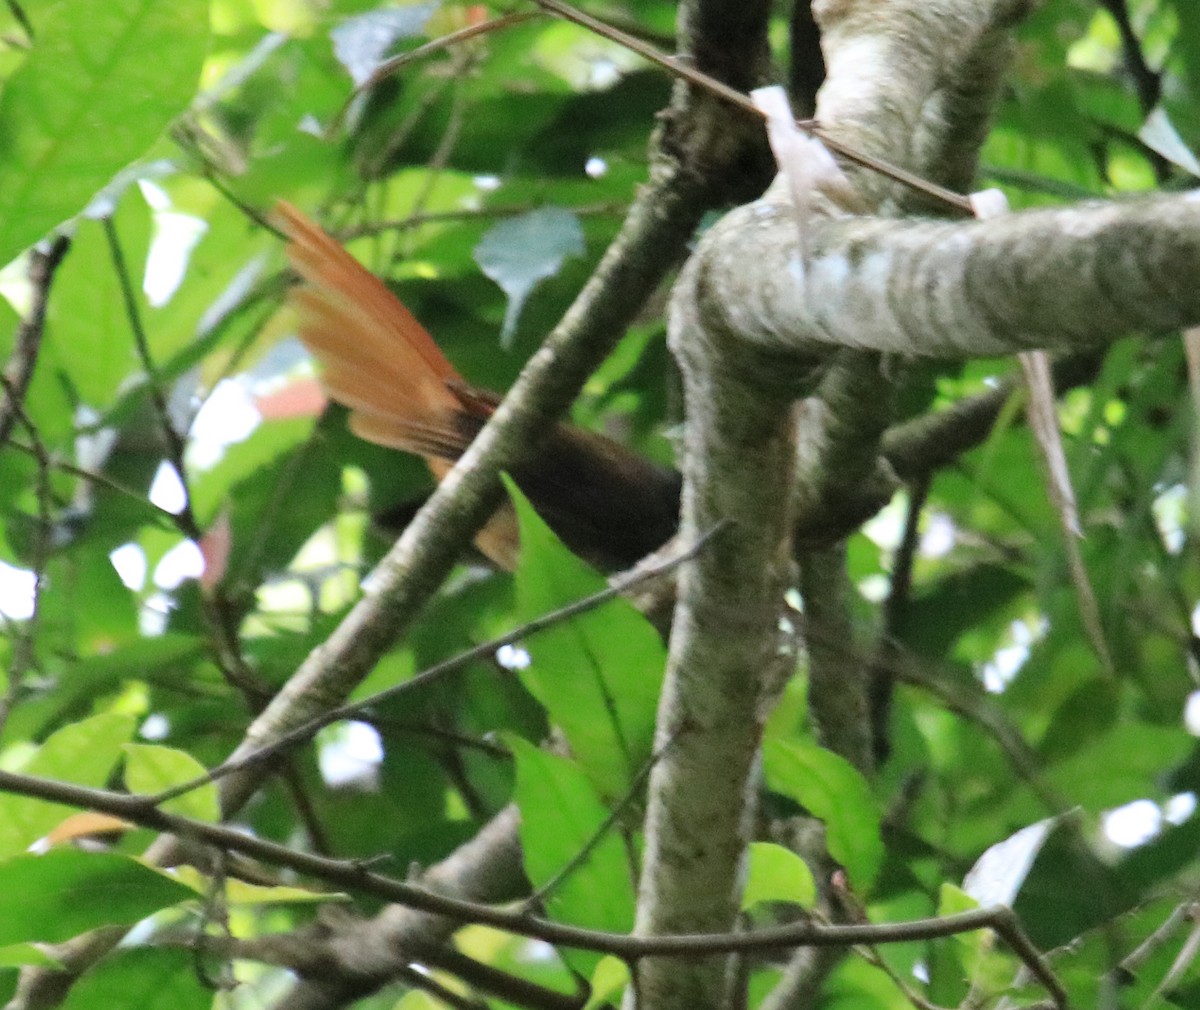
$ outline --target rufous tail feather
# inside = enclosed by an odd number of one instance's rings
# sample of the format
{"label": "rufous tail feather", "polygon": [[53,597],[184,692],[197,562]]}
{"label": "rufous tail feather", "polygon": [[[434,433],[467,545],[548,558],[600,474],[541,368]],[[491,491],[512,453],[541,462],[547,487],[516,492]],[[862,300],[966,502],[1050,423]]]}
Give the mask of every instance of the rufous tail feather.
{"label": "rufous tail feather", "polygon": [[332,398],[351,409],[350,428],[369,441],[426,456],[455,459],[465,448],[470,436],[456,420],[464,413],[479,414],[475,401],[464,402],[454,389],[466,385],[428,333],[391,291],[323,230],[290,204],[279,202],[273,219],[288,238],[287,255],[305,284],[292,291],[289,300],[298,312],[298,335],[323,368],[323,381]]}
{"label": "rufous tail feather", "polygon": [[[330,396],[350,409],[350,428],[370,442],[423,455],[437,479],[442,479],[469,442],[479,422],[463,424],[464,416],[478,419],[490,415],[493,404],[470,390],[427,332],[396,296],[321,228],[290,204],[280,201],[272,219],[288,239],[287,256],[304,283],[291,291],[288,299],[298,314],[298,336],[322,366],[322,381]],[[515,518],[510,509],[502,509],[477,536],[478,547],[501,567],[514,568],[517,550]]]}

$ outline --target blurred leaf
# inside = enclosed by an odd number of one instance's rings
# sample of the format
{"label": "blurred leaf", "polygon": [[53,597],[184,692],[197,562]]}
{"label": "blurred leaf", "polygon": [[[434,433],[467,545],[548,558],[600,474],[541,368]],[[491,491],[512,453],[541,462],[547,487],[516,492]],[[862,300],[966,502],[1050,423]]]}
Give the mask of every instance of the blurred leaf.
{"label": "blurred leaf", "polygon": [[[612,828],[596,843],[596,835],[609,813],[582,770],[573,762],[541,750],[518,737],[508,735],[505,739],[517,762],[515,800],[521,811],[520,831],[526,871],[536,889],[569,869],[569,874],[555,885],[546,903],[554,918],[591,928],[622,932],[632,928],[634,908],[631,871],[617,828]],[[564,954],[576,969],[587,974],[595,968],[600,956],[571,950]],[[593,846],[582,863],[574,865],[586,846]]]}
{"label": "blurred leaf", "polygon": [[116,0],[98,5],[88,0],[66,0],[46,8],[37,29],[33,52],[7,83],[0,101],[0,133],[4,138],[4,157],[0,159],[0,259],[2,264],[77,212],[117,171],[143,153],[173,119],[181,113],[194,94],[208,40],[208,3],[203,0]]}
{"label": "blurred leaf", "polygon": [[60,1005],[65,1010],[92,1010],[99,1007],[137,1006],[141,1010],[209,1010],[213,1004],[213,995],[196,970],[195,955],[188,951],[157,948],[122,949],[103,960],[72,987],[68,996]]}
{"label": "blurred leaf", "polygon": [[[131,793],[153,795],[206,775],[206,769],[190,755],[178,749],[155,745],[130,743],[125,745],[125,783]],[[215,823],[221,819],[216,782],[200,786],[185,794],[164,802],[160,808],[167,812],[195,819]]]}
{"label": "blurred leaf", "polygon": [[[606,798],[619,799],[650,757],[656,708],[666,655],[657,632],[629,603],[618,598],[599,608],[547,628],[523,644],[533,658],[530,666],[521,672],[522,680],[546,708],[552,722],[562,729],[580,765]],[[516,577],[518,621],[526,622],[605,588],[605,580],[565,549],[511,481],[506,481],[520,522],[521,555]]]}
{"label": "blurred leaf", "polygon": [[826,829],[826,840],[830,855],[845,867],[855,888],[863,894],[870,891],[882,863],[884,853],[880,830],[880,812],[868,785],[860,773],[844,759],[807,741],[773,739],[766,742],[764,750],[764,770],[769,788],[795,800],[824,822]]}
{"label": "blurred leaf", "polygon": [[475,258],[483,272],[500,286],[509,300],[501,333],[501,346],[510,348],[521,311],[529,295],[539,282],[556,274],[567,257],[584,255],[584,240],[578,217],[561,208],[545,207],[499,223],[490,229],[476,247]]}
{"label": "blurred leaf", "polygon": [[0,945],[24,942],[59,942],[103,925],[129,925],[167,906],[197,898],[196,892],[128,857],[105,853],[88,853],[66,849],[55,849],[42,855],[20,855],[0,863],[0,893],[6,894],[5,915],[0,925]]}
{"label": "blurred leaf", "polygon": [[808,865],[795,853],[779,845],[763,842],[752,842],[748,850],[749,872],[741,900],[741,907],[744,912],[760,902],[790,902],[811,910],[816,901],[816,885]]}
{"label": "blurred leaf", "polygon": [[606,954],[597,964],[590,980],[591,993],[583,1010],[601,1010],[605,1007],[616,1005],[621,994],[630,981],[630,972],[627,964],[614,956]]}
{"label": "blurred leaf", "polygon": [[[63,727],[46,740],[17,770],[24,774],[93,787],[102,787],[121,755],[121,749],[132,733],[134,726],[131,717],[114,714],[101,714]],[[49,832],[56,824],[74,812],[75,808],[28,797],[5,794],[0,796],[0,856],[18,854]]]}

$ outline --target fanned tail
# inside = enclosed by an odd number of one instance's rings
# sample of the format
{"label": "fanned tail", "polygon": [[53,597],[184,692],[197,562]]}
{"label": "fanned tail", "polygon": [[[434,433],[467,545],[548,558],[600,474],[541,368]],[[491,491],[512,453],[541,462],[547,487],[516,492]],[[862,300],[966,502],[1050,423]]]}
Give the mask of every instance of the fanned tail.
{"label": "fanned tail", "polygon": [[273,218],[288,239],[287,252],[291,264],[305,283],[289,295],[299,317],[299,337],[323,366],[323,381],[331,397],[351,409],[350,429],[368,441],[439,460],[454,459],[465,449],[478,425],[463,424],[464,415],[479,414],[479,405],[454,391],[466,385],[428,333],[389,289],[322,229],[294,207],[281,200]]}

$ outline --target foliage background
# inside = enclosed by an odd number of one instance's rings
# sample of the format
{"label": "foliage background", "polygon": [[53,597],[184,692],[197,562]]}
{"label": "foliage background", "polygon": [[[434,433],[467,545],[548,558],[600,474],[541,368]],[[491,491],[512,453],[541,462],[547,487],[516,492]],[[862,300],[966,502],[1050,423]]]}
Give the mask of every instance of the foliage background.
{"label": "foliage background", "polygon": [[[387,543],[368,517],[413,508],[431,486],[420,463],[354,440],[340,412],[279,399],[306,371],[281,300],[286,284],[279,241],[256,221],[280,196],[318,215],[398,291],[473,384],[502,391],[577,293],[645,176],[647,141],[672,82],[616,46],[565,23],[539,17],[414,61],[344,109],[360,67],[468,24],[479,11],[459,4],[385,6],[349,0],[130,0],[108,4],[44,0],[1,11],[0,258],[6,260],[83,209],[54,280],[33,378],[0,461],[0,540],[6,596],[2,766],[77,782],[147,790],[219,763],[240,741],[250,716],[339,621]],[[1083,549],[1116,669],[1106,675],[1085,644],[1054,512],[1016,399],[984,440],[899,499],[848,542],[864,653],[886,634],[905,671],[888,728],[889,757],[868,790],[845,768],[826,805],[787,773],[809,748],[802,678],[772,718],[765,842],[804,807],[860,843],[837,853],[873,921],[913,918],[957,908],[956,886],[987,847],[1044,818],[1059,818],[1026,877],[1005,862],[1025,929],[1055,960],[1077,1003],[1200,1005],[1200,987],[1178,930],[1135,965],[1123,962],[1176,909],[1191,908],[1200,820],[1194,813],[1198,566],[1186,505],[1195,488],[1187,365],[1180,340],[1126,340],[1061,400],[1061,418],[1087,535]],[[447,857],[513,798],[521,806],[526,873],[539,884],[569,864],[645,763],[663,648],[630,607],[612,606],[533,642],[527,671],[483,662],[372,713],[379,749],[347,782],[332,778],[353,731],[330,728],[238,816],[260,836],[346,858],[383,859],[394,874]],[[1191,185],[1200,126],[1200,11],[1188,0],[1050,0],[1021,27],[1018,61],[984,153],[983,182],[1002,184],[1016,208]],[[274,890],[183,900],[160,878],[124,907],[118,870],[62,852],[79,866],[39,877],[25,850],[65,818],[64,808],[0,796],[0,869],[28,894],[26,925],[6,936],[0,990],[14,992],[18,967],[45,957],[30,946],[169,908],[74,987],[67,1005],[269,1005],[287,985],[282,968],[239,960],[235,993],[212,995],[225,970],[212,956],[201,971],[173,945],[202,932],[284,933],[312,922],[321,905],[282,876]],[[380,688],[600,585],[534,532],[515,580],[467,560],[362,690]],[[826,983],[824,1004],[901,1006],[920,995],[937,1006],[991,998],[1011,985],[1016,963],[978,938],[896,947],[842,961]],[[574,406],[574,418],[667,462],[680,407],[659,305],[650,305]],[[638,798],[547,904],[551,917],[624,932],[633,922]],[[534,951],[525,943],[473,926],[458,941],[474,957],[569,991],[569,968],[591,977],[599,958]],[[929,364],[903,394],[909,418],[984,392],[1014,368],[999,361]],[[754,861],[760,921],[811,901],[803,873],[768,852]],[[601,13],[670,49],[675,4],[613,2]],[[19,316],[32,298],[21,259],[2,274],[2,356],[19,361]],[[186,510],[163,509],[175,446],[163,435],[163,409],[185,438]],[[257,403],[263,419],[217,455],[210,433]],[[1136,802],[1139,847],[1118,846],[1106,817]],[[598,718],[578,685],[600,682],[626,709]],[[427,992],[393,985],[361,1006],[425,1005]],[[539,751],[551,723],[565,727],[575,759]],[[152,835],[131,830],[114,843],[116,853],[141,854]],[[780,968],[755,964],[750,992],[763,994]],[[783,10],[772,35],[781,67],[788,59]],[[215,816],[202,791],[188,812]],[[1120,34],[1127,12],[1139,49]]]}

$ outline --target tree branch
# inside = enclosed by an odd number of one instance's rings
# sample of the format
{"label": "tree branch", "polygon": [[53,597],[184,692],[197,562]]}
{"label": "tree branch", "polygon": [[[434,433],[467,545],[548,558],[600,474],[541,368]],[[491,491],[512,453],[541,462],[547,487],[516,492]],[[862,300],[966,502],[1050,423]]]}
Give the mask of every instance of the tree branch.
{"label": "tree branch", "polygon": [[829,925],[807,920],[752,931],[705,935],[685,934],[639,937],[572,926],[445,895],[371,871],[359,862],[326,858],[288,848],[225,825],[211,823],[161,811],[143,797],[0,771],[0,791],[106,812],[151,829],[174,833],[227,852],[236,852],[302,873],[359,893],[375,895],[420,911],[444,916],[462,923],[473,922],[551,943],[610,954],[631,962],[653,956],[697,957],[715,953],[780,950],[800,946],[833,947],[857,944],[919,941],[984,928],[994,929],[1063,1006],[1066,1000],[1060,985],[1023,932],[1011,910],[1003,907],[976,910],[943,917],[888,924]]}

